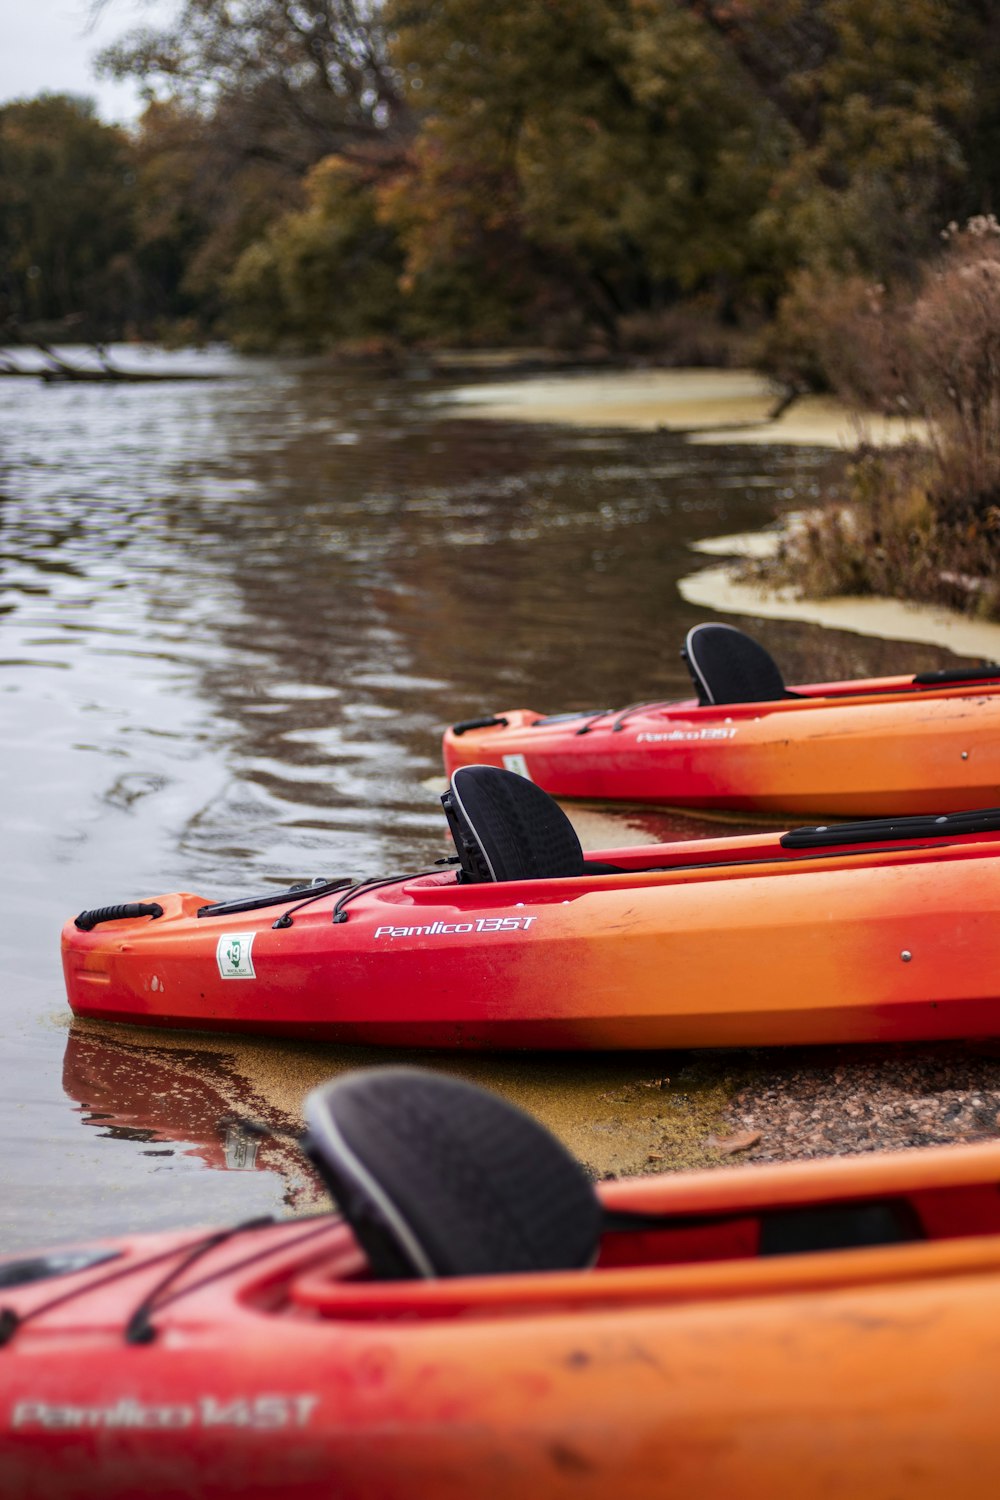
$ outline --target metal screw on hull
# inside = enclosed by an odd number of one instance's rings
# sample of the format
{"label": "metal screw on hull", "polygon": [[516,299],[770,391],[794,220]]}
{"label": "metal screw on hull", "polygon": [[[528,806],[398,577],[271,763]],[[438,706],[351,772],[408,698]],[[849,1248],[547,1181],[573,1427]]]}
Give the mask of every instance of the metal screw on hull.
{"label": "metal screw on hull", "polygon": [[911,951],[905,949],[901,951],[900,957],[903,962],[910,962],[913,956]]}

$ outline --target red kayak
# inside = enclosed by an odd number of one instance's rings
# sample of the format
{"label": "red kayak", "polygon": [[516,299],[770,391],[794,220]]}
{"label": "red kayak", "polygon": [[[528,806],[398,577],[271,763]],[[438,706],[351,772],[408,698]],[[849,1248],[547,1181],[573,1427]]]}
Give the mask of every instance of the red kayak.
{"label": "red kayak", "polygon": [[908,815],[966,810],[996,803],[1000,777],[1000,665],[887,678],[807,684],[788,689],[777,666],[760,645],[730,625],[711,623],[693,628],[684,651],[698,694],[697,699],[550,715],[518,708],[455,723],[444,734],[443,755],[448,775],[464,764],[492,764],[528,777],[555,797],[720,809],[744,809],[773,815],[858,817]]}
{"label": "red kayak", "polygon": [[653,1048],[911,1040],[991,1034],[1000,1030],[1000,810],[863,823],[606,851],[589,859],[563,810],[528,780],[492,766],[457,770],[445,800],[458,850],[455,868],[350,885],[346,880],[219,903],[187,892],[87,911],[65,925],[62,941],[67,993],[77,1015],[137,1024],[405,1045],[480,1048]]}
{"label": "red kayak", "polygon": [[593,1186],[563,1148],[525,1115],[469,1084],[409,1069],[390,1069],[341,1079],[307,1100],[308,1148],[344,1215],[128,1238],[0,1262],[0,1491],[6,1500],[414,1500],[673,1500],[772,1500],[776,1496],[848,1496],[876,1500],[993,1500],[1000,1487],[995,1401],[1000,1364],[1000,1145],[666,1176]]}

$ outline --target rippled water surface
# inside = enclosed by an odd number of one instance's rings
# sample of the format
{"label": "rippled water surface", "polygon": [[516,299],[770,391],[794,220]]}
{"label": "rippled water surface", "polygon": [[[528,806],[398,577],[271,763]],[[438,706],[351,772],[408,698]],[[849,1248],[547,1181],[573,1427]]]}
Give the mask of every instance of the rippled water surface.
{"label": "rippled water surface", "polygon": [[[404,871],[445,853],[443,822],[431,779],[440,776],[439,735],[448,719],[517,704],[548,709],[667,696],[687,688],[677,646],[697,616],[676,597],[675,580],[693,567],[688,540],[762,524],[779,500],[805,497],[830,456],[806,450],[686,447],[675,437],[527,427],[457,419],[436,382],[250,361],[222,354],[145,356],[146,367],[194,367],[219,379],[161,384],[75,386],[0,378],[0,759],[3,841],[0,978],[4,1214],[0,1218],[0,1248],[145,1225],[212,1220],[298,1203],[309,1190],[290,1144],[247,1137],[240,1115],[293,1124],[304,1087],[354,1059],[332,1049],[127,1033],[68,1024],[57,951],[60,924],[78,909],[184,887],[218,898],[305,876]],[[752,626],[794,681],[939,665],[944,653],[768,621]],[[532,1105],[639,1077],[649,1060],[543,1060],[459,1064]],[[695,821],[643,816],[642,834],[705,832]]]}

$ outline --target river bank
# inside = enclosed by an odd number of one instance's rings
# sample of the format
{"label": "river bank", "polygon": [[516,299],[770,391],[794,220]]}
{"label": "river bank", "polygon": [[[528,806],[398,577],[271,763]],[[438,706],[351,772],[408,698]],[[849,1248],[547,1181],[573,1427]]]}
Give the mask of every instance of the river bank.
{"label": "river bank", "polygon": [[[641,431],[667,431],[686,435],[691,442],[758,445],[785,445],[846,448],[857,440],[857,421],[850,411],[832,398],[821,396],[798,397],[777,416],[773,415],[783,399],[772,383],[753,370],[685,368],[530,375],[517,380],[462,386],[446,392],[444,399],[455,414],[504,420]],[[880,446],[896,445],[921,435],[921,426],[898,417],[873,417],[865,421],[870,440]]]}
{"label": "river bank", "polygon": [[778,529],[693,541],[691,551],[728,560],[693,572],[678,581],[678,593],[688,603],[712,613],[729,613],[760,618],[796,621],[891,640],[942,646],[962,657],[981,657],[992,661],[1000,659],[1000,623],[981,620],[951,610],[884,597],[840,596],[812,599],[798,595],[793,588],[770,585],[765,576],[749,577],[743,565],[749,558],[760,564],[777,551],[783,532]]}

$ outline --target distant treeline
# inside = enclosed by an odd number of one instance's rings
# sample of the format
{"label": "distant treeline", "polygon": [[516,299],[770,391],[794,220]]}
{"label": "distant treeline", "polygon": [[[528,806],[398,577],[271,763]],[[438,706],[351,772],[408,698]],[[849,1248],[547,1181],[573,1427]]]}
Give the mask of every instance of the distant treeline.
{"label": "distant treeline", "polygon": [[988,0],[483,0],[184,0],[171,29],[135,32],[102,58],[109,74],[141,80],[152,100],[134,133],[100,123],[87,102],[53,95],[0,107],[0,320],[13,329],[95,338],[226,334],[250,346],[390,348],[405,343],[547,343],[555,347],[669,351],[696,359],[710,329],[759,329],[806,286],[859,277],[893,286],[915,284],[946,223],[993,210],[1000,195],[1000,7]]}

